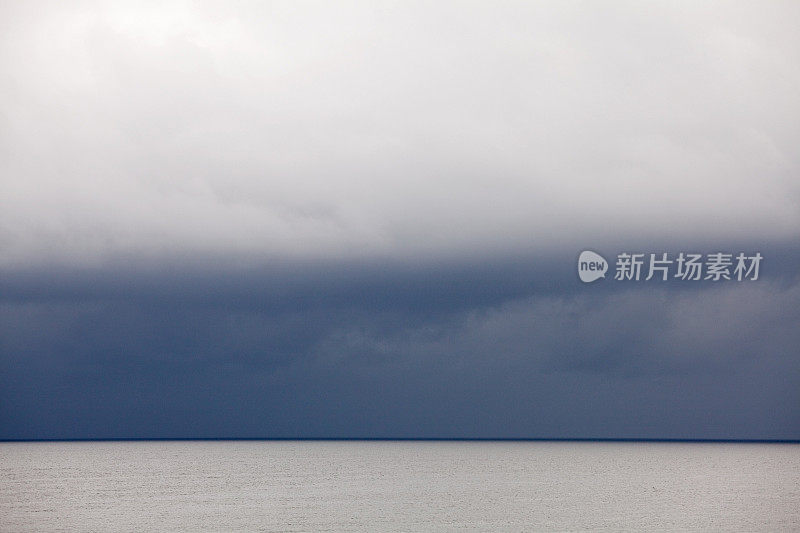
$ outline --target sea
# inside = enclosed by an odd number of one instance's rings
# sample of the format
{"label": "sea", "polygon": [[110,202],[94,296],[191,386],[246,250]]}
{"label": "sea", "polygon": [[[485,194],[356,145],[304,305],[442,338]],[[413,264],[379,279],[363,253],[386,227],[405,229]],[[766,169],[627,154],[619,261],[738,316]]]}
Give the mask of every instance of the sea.
{"label": "sea", "polygon": [[780,443],[512,441],[105,441],[0,443],[0,531],[16,532],[37,531],[465,531],[800,531],[800,444]]}

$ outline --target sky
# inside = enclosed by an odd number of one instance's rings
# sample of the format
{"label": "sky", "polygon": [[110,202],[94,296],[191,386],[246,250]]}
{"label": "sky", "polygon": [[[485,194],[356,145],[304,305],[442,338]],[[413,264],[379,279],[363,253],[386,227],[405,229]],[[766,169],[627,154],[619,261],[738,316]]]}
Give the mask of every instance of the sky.
{"label": "sky", "polygon": [[[800,4],[793,2],[379,2],[12,2],[0,4],[0,438],[595,438],[800,439],[800,66]],[[614,280],[614,263],[619,253],[762,253],[758,280]],[[583,284],[576,263],[582,250],[595,250],[611,263],[607,278]]]}

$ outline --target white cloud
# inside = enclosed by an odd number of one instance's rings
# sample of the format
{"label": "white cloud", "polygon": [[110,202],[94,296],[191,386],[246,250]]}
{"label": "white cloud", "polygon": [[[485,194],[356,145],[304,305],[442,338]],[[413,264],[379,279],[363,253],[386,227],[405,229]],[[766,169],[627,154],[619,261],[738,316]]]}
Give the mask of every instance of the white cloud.
{"label": "white cloud", "polygon": [[0,246],[4,265],[38,262],[91,263],[122,255],[158,256],[171,253],[317,257],[450,253],[603,238],[607,235],[796,238],[800,227],[800,100],[800,42],[795,27],[797,4],[737,5],[542,4],[244,3],[133,3],[112,4],[27,3],[4,7],[0,52]]}

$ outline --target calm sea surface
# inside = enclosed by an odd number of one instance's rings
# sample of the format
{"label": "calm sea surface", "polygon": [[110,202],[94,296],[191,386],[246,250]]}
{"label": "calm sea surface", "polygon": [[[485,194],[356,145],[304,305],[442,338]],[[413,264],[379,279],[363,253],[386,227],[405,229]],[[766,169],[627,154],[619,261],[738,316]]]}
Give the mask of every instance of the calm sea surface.
{"label": "calm sea surface", "polygon": [[0,443],[0,531],[215,531],[479,530],[701,530],[800,531],[800,444],[779,444],[532,442],[250,441]]}

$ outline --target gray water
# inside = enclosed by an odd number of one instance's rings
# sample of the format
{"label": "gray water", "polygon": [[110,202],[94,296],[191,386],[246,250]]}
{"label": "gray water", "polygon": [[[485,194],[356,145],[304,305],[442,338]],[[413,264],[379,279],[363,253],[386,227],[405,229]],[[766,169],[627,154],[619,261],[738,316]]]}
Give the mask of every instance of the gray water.
{"label": "gray water", "polygon": [[800,530],[800,444],[521,442],[266,441],[153,442],[0,443],[0,530],[5,531],[215,531],[480,530],[718,530],[775,531]]}

